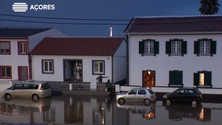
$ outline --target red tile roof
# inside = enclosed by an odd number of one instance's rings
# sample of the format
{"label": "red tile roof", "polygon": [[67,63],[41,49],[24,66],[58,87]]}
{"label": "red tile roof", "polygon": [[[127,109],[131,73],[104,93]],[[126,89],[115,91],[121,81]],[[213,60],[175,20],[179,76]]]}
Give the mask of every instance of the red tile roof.
{"label": "red tile roof", "polygon": [[35,55],[76,55],[103,56],[110,56],[114,55],[117,50],[124,39],[124,37],[46,37],[48,38],[44,38],[30,53],[30,54]]}
{"label": "red tile roof", "polygon": [[212,32],[217,33],[222,32],[222,16],[218,15],[199,15],[197,16],[174,16],[168,17],[170,16],[162,17],[136,17],[131,20],[124,32],[126,34],[166,34],[185,33],[207,33]]}

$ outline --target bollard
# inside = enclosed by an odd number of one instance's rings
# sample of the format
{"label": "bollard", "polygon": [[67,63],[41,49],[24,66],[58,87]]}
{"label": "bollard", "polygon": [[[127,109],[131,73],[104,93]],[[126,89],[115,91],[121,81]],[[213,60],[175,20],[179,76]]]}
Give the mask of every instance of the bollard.
{"label": "bollard", "polygon": [[72,90],[72,84],[69,84],[69,90]]}

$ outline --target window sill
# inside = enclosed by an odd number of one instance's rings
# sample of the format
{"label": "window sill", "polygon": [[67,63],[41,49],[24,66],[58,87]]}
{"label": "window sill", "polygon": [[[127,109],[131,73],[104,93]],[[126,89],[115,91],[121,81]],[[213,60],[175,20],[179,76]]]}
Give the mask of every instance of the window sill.
{"label": "window sill", "polygon": [[183,84],[179,85],[174,85],[168,84],[168,87],[183,87]]}
{"label": "window sill", "polygon": [[212,88],[212,86],[207,85],[209,86],[199,85],[196,87],[201,88]]}
{"label": "window sill", "polygon": [[202,53],[204,54],[197,54],[197,56],[213,56],[213,54],[206,54]]}
{"label": "window sill", "polygon": [[184,56],[184,54],[168,54],[168,56]]}
{"label": "window sill", "polygon": [[142,54],[142,56],[156,56],[156,54],[152,53],[146,53]]}
{"label": "window sill", "polygon": [[12,77],[0,77],[0,79],[12,79]]}
{"label": "window sill", "polygon": [[94,73],[91,75],[105,75],[105,73]]}
{"label": "window sill", "polygon": [[42,72],[42,74],[54,74],[54,72]]}

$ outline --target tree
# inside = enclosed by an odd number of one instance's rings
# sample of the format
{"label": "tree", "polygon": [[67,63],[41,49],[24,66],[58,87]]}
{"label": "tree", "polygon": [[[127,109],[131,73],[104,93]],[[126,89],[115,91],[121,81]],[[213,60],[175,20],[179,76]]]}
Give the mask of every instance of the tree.
{"label": "tree", "polygon": [[218,0],[202,0],[200,1],[201,7],[199,9],[200,13],[204,15],[209,15],[216,14],[219,10],[220,3],[219,5]]}

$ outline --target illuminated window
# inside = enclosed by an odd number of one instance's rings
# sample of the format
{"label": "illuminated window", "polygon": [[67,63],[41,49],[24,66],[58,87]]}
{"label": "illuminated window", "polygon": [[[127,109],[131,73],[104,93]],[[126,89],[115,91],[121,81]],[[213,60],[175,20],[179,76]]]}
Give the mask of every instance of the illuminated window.
{"label": "illuminated window", "polygon": [[200,85],[204,85],[204,73],[200,73]]}

